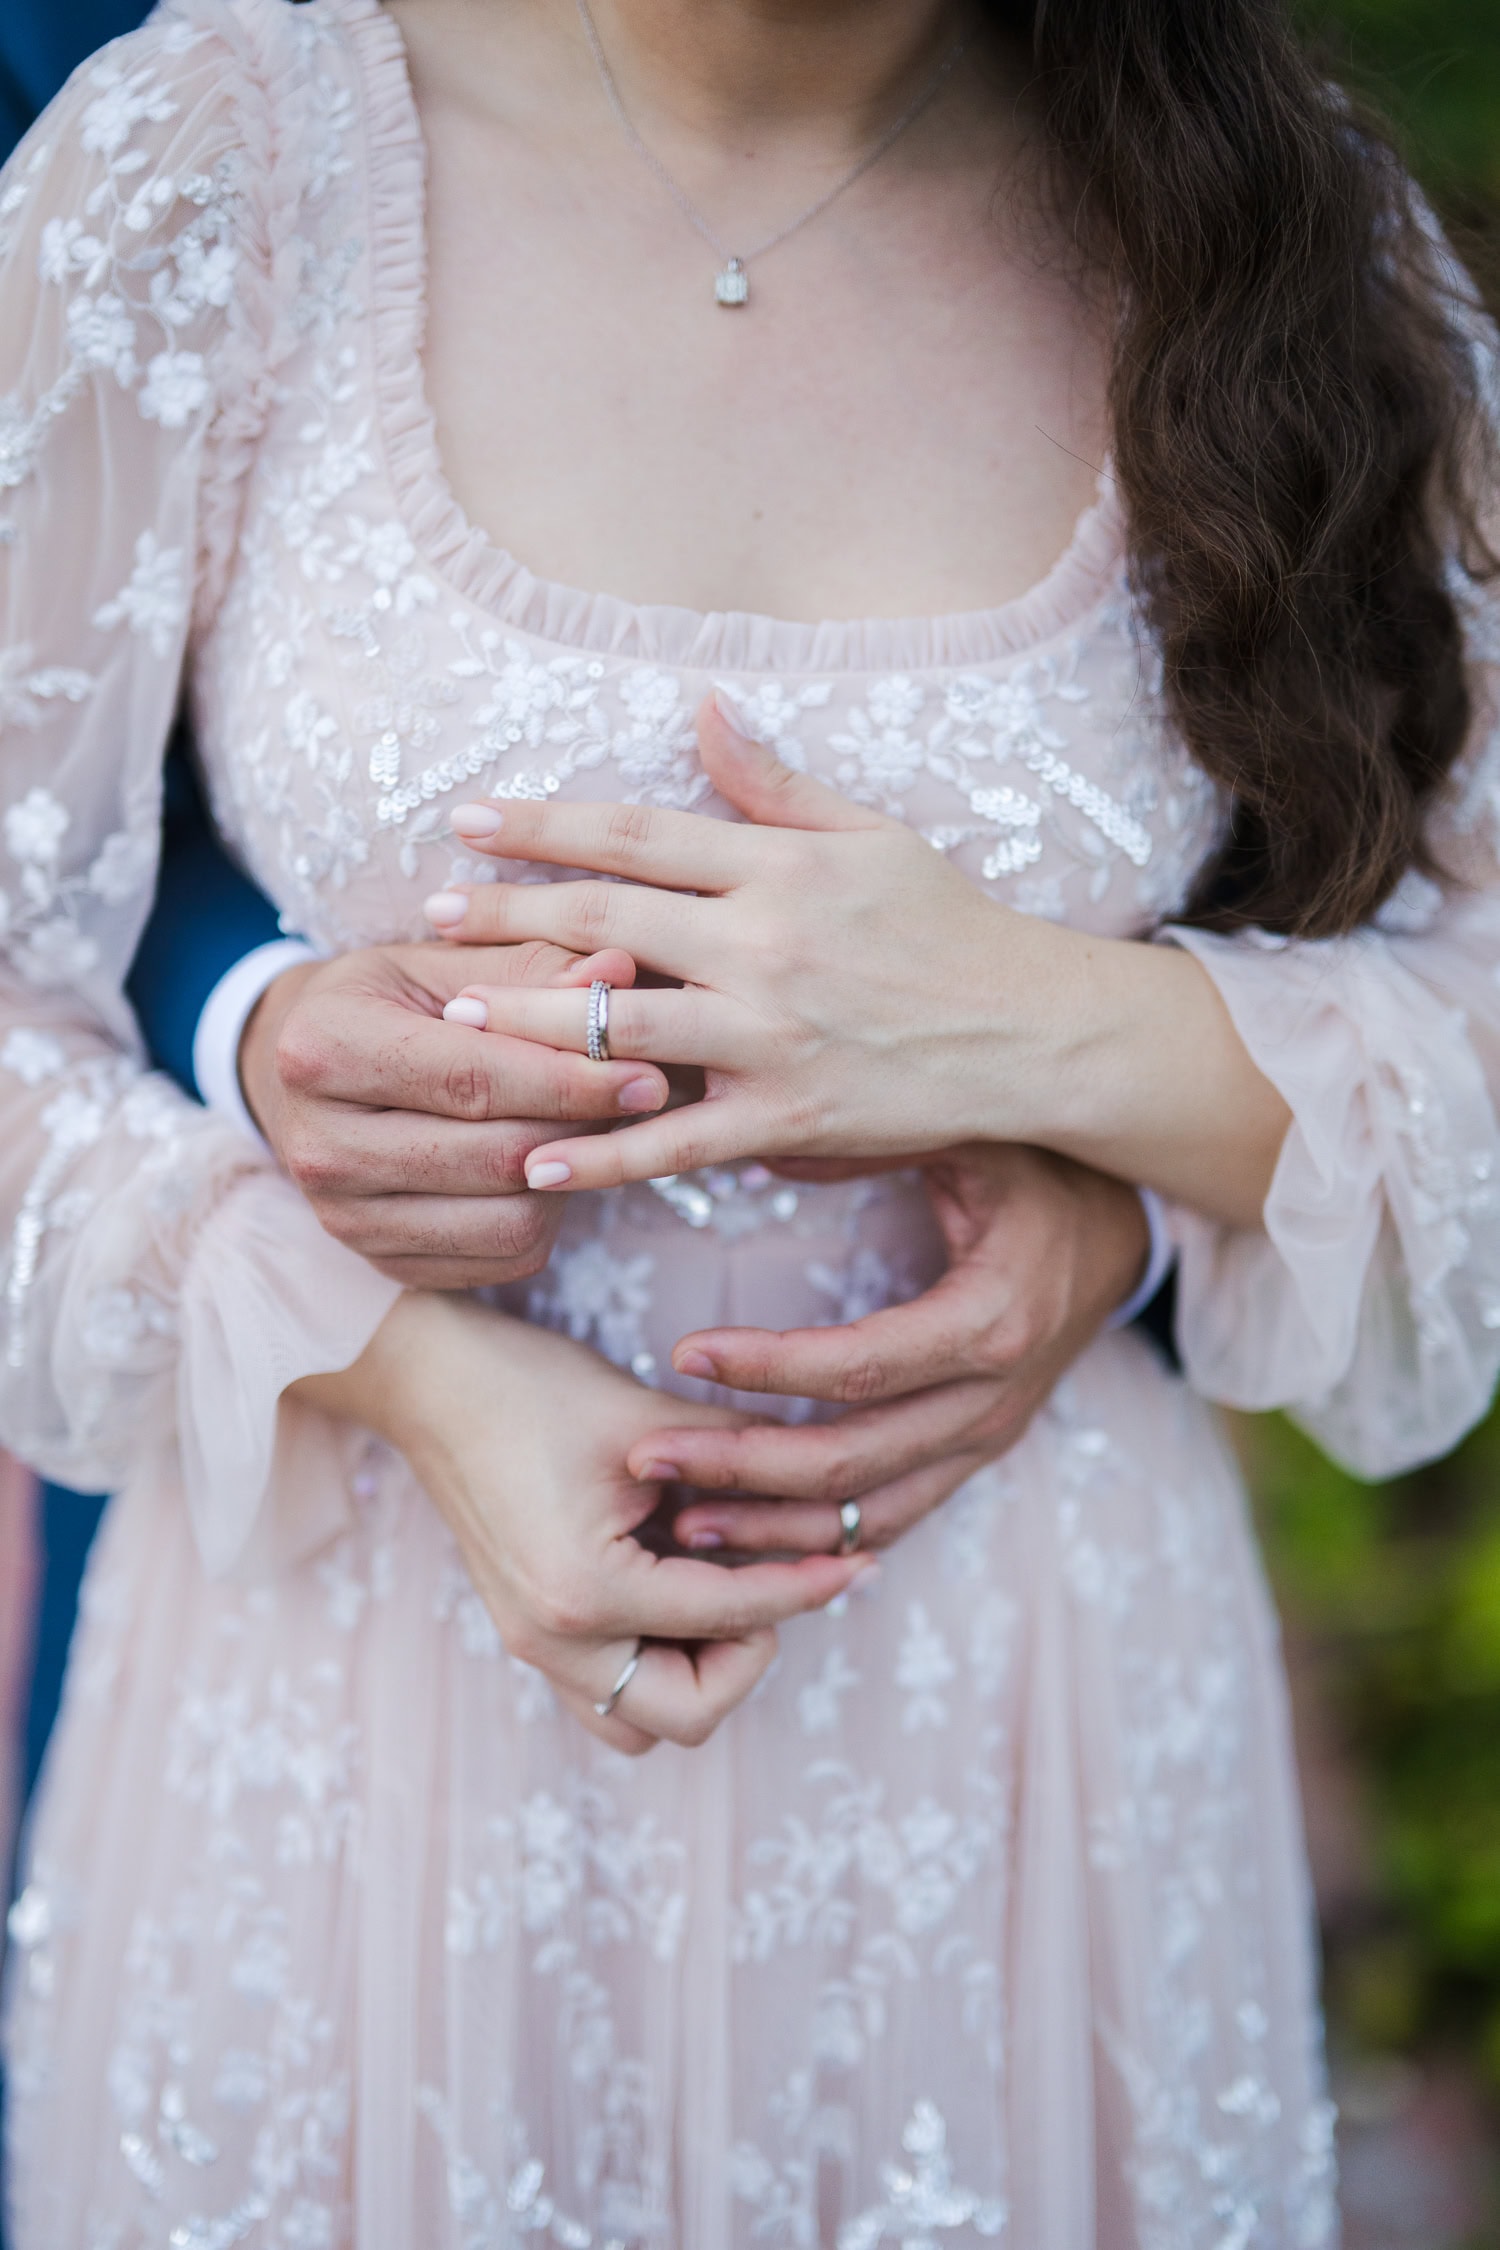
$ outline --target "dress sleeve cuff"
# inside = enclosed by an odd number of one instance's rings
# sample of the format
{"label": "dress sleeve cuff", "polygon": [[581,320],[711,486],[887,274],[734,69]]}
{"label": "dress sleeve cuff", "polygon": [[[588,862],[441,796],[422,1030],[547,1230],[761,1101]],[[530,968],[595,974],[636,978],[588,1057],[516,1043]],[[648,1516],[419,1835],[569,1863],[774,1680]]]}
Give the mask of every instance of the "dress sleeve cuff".
{"label": "dress sleeve cuff", "polygon": [[235,1124],[261,1146],[266,1146],[244,1099],[238,1069],[240,1042],[250,1014],[267,989],[286,969],[319,959],[315,949],[299,939],[280,939],[260,945],[237,961],[217,982],[202,1009],[194,1035],[192,1053],[194,1083],[205,1105]]}
{"label": "dress sleeve cuff", "polygon": [[1106,1332],[1126,1327],[1136,1320],[1156,1296],[1176,1262],[1177,1250],[1169,1230],[1165,1207],[1155,1191],[1139,1187],[1138,1191],[1149,1234],[1148,1256],[1142,1275],[1135,1288],[1106,1323]]}
{"label": "dress sleeve cuff", "polygon": [[278,1174],[262,1168],[241,1178],[208,1217],[197,1238],[181,1291],[177,1410],[185,1498],[204,1567],[210,1577],[267,1575],[293,1566],[344,1527],[352,1455],[365,1441],[363,1433],[282,1395],[300,1376],[343,1369],[358,1359],[402,1289],[325,1232],[299,1193]]}

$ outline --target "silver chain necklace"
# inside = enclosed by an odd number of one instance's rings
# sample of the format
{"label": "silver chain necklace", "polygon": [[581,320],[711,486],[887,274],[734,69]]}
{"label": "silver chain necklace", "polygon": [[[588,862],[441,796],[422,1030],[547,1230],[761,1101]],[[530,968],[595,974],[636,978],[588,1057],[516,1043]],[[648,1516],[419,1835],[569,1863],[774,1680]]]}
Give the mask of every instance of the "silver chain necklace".
{"label": "silver chain necklace", "polygon": [[577,0],[578,12],[603,88],[627,143],[653,173],[683,215],[723,263],[713,282],[716,303],[731,308],[745,305],[749,295],[748,266],[810,223],[872,167],[927,107],[965,52],[966,38],[957,43],[908,106],[848,173],[785,225],[748,250],[734,254],[641,137],[627,112],[603,47],[587,0]]}

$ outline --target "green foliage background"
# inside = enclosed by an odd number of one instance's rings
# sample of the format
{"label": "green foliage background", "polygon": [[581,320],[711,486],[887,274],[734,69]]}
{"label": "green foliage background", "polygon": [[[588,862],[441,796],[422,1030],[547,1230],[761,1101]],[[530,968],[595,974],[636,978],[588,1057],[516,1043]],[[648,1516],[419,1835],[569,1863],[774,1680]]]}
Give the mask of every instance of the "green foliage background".
{"label": "green foliage background", "polygon": [[[1385,1487],[1364,1487],[1331,1467],[1296,1433],[1276,1420],[1247,1426],[1243,1434],[1272,1571],[1300,1668],[1327,1705],[1336,1735],[1355,1763],[1356,1794],[1363,1804],[1367,1874],[1326,1930],[1330,2025],[1335,2053],[1402,2054],[1459,2047],[1500,2095],[1500,1412],[1446,1462]],[[1341,78],[1394,119],[1411,161],[1500,310],[1500,0],[1304,0],[1298,12]]]}

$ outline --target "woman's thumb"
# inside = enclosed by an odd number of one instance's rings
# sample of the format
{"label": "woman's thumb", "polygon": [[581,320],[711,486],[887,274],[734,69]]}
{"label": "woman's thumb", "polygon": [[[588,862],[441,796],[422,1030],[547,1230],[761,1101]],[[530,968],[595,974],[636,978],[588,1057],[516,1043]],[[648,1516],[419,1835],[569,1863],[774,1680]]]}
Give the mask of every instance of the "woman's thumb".
{"label": "woman's thumb", "polygon": [[717,792],[753,823],[806,830],[849,830],[888,825],[882,815],[851,803],[829,787],[787,765],[772,748],[749,735],[730,697],[721,688],[707,698],[698,711],[697,728],[703,766]]}

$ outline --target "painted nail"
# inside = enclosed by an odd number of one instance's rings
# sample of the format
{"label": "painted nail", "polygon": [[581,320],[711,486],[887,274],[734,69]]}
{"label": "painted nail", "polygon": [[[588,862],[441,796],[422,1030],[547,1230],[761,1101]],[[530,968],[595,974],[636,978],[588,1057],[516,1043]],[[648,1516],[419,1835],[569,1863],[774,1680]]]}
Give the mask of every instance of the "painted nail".
{"label": "painted nail", "polygon": [[470,840],[485,840],[499,833],[503,825],[503,815],[492,806],[481,803],[466,803],[455,808],[450,815],[450,825],[455,832]]}
{"label": "painted nail", "polygon": [[849,1591],[853,1593],[868,1594],[873,1592],[884,1576],[883,1566],[871,1557],[863,1562],[860,1570],[851,1581]]}
{"label": "painted nail", "polygon": [[424,903],[423,912],[430,924],[440,929],[457,927],[464,919],[468,909],[468,899],[464,894],[452,891],[440,891],[428,897]]}
{"label": "painted nail", "polygon": [[617,1098],[617,1106],[623,1113],[640,1113],[657,1110],[661,1105],[663,1094],[659,1083],[651,1079],[641,1078],[627,1083],[621,1090]]}
{"label": "painted nail", "polygon": [[488,1011],[486,1003],[477,998],[465,995],[456,997],[445,1005],[443,1012],[445,1020],[483,1030],[488,1027]]}
{"label": "painted nail", "polygon": [[683,1544],[691,1551],[705,1551],[723,1548],[726,1543],[724,1537],[718,1532],[703,1527],[689,1534]]}
{"label": "painted nail", "polygon": [[717,1377],[715,1363],[700,1351],[690,1350],[674,1355],[674,1366],[679,1374],[711,1381]]}
{"label": "painted nail", "polygon": [[548,1161],[530,1165],[527,1170],[528,1186],[534,1190],[552,1188],[562,1185],[572,1177],[572,1169],[567,1163],[559,1161]]}
{"label": "painted nail", "polygon": [[681,1471],[677,1464],[654,1460],[635,1473],[639,1481],[664,1483],[681,1481]]}

